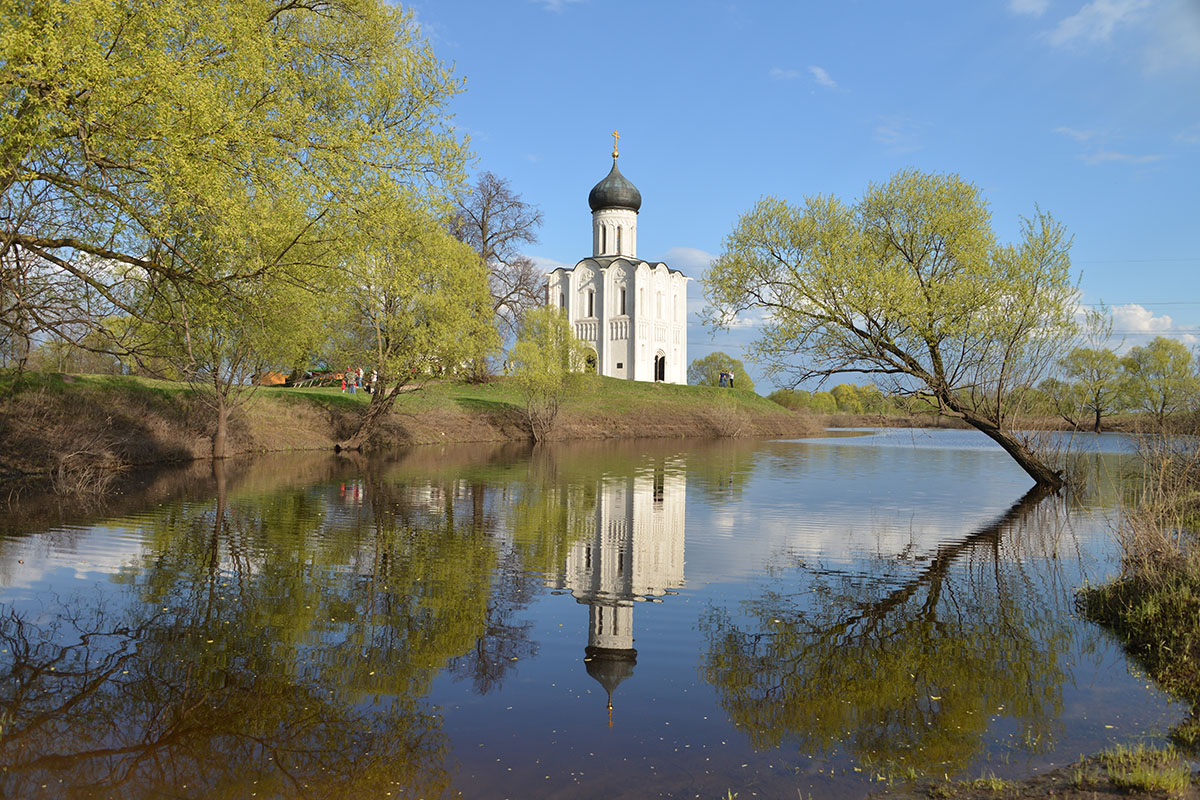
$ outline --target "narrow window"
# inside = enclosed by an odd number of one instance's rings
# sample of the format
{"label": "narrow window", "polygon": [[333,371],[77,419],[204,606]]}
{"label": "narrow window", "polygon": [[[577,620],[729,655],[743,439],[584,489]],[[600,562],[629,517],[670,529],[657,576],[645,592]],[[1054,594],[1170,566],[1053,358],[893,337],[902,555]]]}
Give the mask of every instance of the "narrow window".
{"label": "narrow window", "polygon": [[617,226],[616,252],[619,254],[622,252],[622,226]]}
{"label": "narrow window", "polygon": [[620,290],[620,315],[626,315],[627,312],[626,307],[626,290],[623,286]]}
{"label": "narrow window", "polygon": [[565,293],[560,293],[560,308],[566,309]]}
{"label": "narrow window", "polygon": [[601,246],[600,250],[601,254],[605,254],[607,252],[607,248],[606,235],[607,231],[606,227],[602,226],[600,231],[601,235]]}
{"label": "narrow window", "polygon": [[595,316],[594,311],[594,291],[589,289],[588,294],[588,312],[587,316],[591,317]]}

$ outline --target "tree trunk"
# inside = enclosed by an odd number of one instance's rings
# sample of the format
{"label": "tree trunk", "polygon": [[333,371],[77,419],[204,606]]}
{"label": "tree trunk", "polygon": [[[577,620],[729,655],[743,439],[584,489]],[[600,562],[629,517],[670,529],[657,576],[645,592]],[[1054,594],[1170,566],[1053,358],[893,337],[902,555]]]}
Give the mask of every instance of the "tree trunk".
{"label": "tree trunk", "polygon": [[1055,471],[1045,464],[1027,447],[1009,432],[1002,429],[993,422],[966,409],[950,407],[960,414],[965,421],[982,432],[998,444],[1034,479],[1038,486],[1044,487],[1057,492],[1065,484],[1060,471]]}
{"label": "tree trunk", "polygon": [[228,419],[230,410],[223,395],[216,391],[217,417],[216,427],[212,439],[212,459],[224,459],[227,455],[227,437]]}
{"label": "tree trunk", "polygon": [[[366,412],[357,430],[347,439],[335,445],[335,450],[362,450],[370,441],[392,408],[397,397],[404,384],[399,384],[386,392],[378,389],[372,395]],[[382,385],[382,380],[377,385]]]}
{"label": "tree trunk", "polygon": [[1095,433],[1101,433],[1101,410],[1098,405],[1095,410],[1094,427]]}

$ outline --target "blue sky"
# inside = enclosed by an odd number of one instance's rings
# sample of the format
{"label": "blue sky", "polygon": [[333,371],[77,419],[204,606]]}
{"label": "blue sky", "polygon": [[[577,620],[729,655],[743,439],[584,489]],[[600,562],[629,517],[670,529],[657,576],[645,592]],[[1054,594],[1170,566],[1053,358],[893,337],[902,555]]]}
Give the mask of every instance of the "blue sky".
{"label": "blue sky", "polygon": [[[871,181],[883,181],[902,168],[957,173],[984,188],[1000,238],[1015,239],[1019,217],[1039,205],[1064,222],[1075,237],[1072,258],[1085,303],[1107,302],[1127,347],[1161,333],[1200,343],[1200,0],[971,0],[967,2],[746,2],[599,0],[426,0],[410,6],[437,53],[467,84],[451,107],[477,158],[474,169],[493,171],[545,214],[539,242],[527,252],[548,268],[590,256],[589,189],[609,171],[613,129],[620,130],[621,171],[643,192],[638,235],[638,257],[665,261],[697,280],[690,287],[689,359],[720,349],[735,355],[754,335],[753,325],[715,334],[698,323],[703,297],[699,280],[738,217],[764,194],[799,202],[807,194],[834,194],[853,201]],[[761,391],[771,389],[748,363]]]}

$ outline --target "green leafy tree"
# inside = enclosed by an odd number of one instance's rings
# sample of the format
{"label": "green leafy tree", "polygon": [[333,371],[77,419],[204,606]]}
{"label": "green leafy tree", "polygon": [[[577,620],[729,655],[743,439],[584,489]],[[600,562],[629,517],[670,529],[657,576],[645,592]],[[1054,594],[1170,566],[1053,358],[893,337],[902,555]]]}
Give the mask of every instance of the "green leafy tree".
{"label": "green leafy tree", "polygon": [[346,283],[332,286],[332,303],[340,310],[337,325],[343,332],[335,349],[342,363],[377,373],[376,387],[357,431],[339,445],[342,449],[360,449],[371,441],[401,392],[429,377],[449,373],[486,357],[497,345],[498,336],[492,324],[486,267],[468,245],[458,241],[428,212],[398,197],[387,214],[365,221],[360,240],[362,247],[348,266]]}
{"label": "green leafy tree", "polygon": [[1038,404],[1060,417],[1076,430],[1083,428],[1083,416],[1086,399],[1080,385],[1068,382],[1056,377],[1049,377],[1042,380],[1037,386]]}
{"label": "green leafy tree", "polygon": [[[209,280],[168,283],[136,301],[142,313],[129,318],[127,341],[143,366],[160,377],[183,378],[212,417],[212,457],[217,460],[227,456],[230,419],[255,393],[258,376],[267,369],[287,369],[312,347],[319,324],[316,296],[295,279],[319,272],[314,267],[282,269],[275,263],[279,252],[291,252],[299,261],[309,246],[289,240],[292,228],[285,203],[249,203],[259,218],[247,231],[226,231],[230,239],[207,238],[193,246],[193,262]],[[256,271],[258,279],[241,281],[237,275]]]}
{"label": "green leafy tree", "polygon": [[961,418],[998,443],[1039,484],[1059,488],[1063,479],[1012,431],[1014,391],[1036,383],[1074,329],[1072,317],[1074,290],[1069,277],[1069,238],[1061,225],[1042,211],[1022,221],[1020,242],[1012,245],[997,242],[980,189],[956,176],[904,171],[883,184],[870,186],[857,203],[851,206],[833,197],[809,197],[798,207],[774,198],[764,199],[739,220],[705,281],[710,324],[729,325],[741,311],[762,310],[767,316],[753,354],[774,373],[788,372],[794,383],[846,373],[865,373],[892,380],[893,391],[930,396],[943,413]]}
{"label": "green leafy tree", "polygon": [[1101,432],[1102,418],[1120,410],[1125,396],[1120,359],[1106,343],[1111,338],[1113,322],[1106,306],[1102,305],[1086,313],[1086,344],[1072,349],[1060,362],[1062,373],[1073,382],[1068,392],[1056,384],[1048,385],[1056,390],[1054,397],[1061,414],[1064,406],[1073,406],[1092,416],[1092,426],[1095,432]]}
{"label": "green leafy tree", "polygon": [[812,412],[817,414],[828,415],[836,413],[838,409],[836,400],[831,392],[822,391],[812,393],[809,403],[809,407]]}
{"label": "green leafy tree", "polygon": [[1186,346],[1177,340],[1159,336],[1144,346],[1132,347],[1120,362],[1127,378],[1128,398],[1131,405],[1151,414],[1160,428],[1164,427],[1167,416],[1193,407],[1200,396],[1200,380],[1190,352]]}
{"label": "green leafy tree", "polygon": [[1078,393],[1080,407],[1091,415],[1095,432],[1101,432],[1102,419],[1120,410],[1123,391],[1120,358],[1111,350],[1106,348],[1078,347],[1067,354],[1062,361],[1063,373],[1073,380]]}
{"label": "green leafy tree", "polygon": [[[211,295],[253,294],[265,280],[307,284],[309,267],[341,267],[358,216],[379,211],[379,200],[406,186],[442,201],[461,181],[465,152],[443,108],[461,86],[434,56],[411,14],[380,0],[301,4],[279,0],[220,0],[204,4],[168,0],[148,6],[111,0],[3,0],[0,49],[0,262],[26,264],[19,276],[36,278],[35,306],[12,309],[0,298],[0,325],[11,329],[10,340],[76,323],[83,308],[93,320],[121,314],[140,319],[175,306],[182,285],[200,285]],[[288,229],[254,259],[219,258],[213,252],[250,238],[264,243],[260,228],[285,223]],[[155,317],[182,339],[189,314]]]}
{"label": "green leafy tree", "polygon": [[858,387],[852,384],[840,384],[832,388],[831,392],[839,412],[850,414],[861,414],[864,410]]}
{"label": "green leafy tree", "polygon": [[770,393],[767,398],[791,410],[796,411],[808,408],[811,400],[811,393],[805,390],[781,388]]}
{"label": "green leafy tree", "polygon": [[551,307],[531,310],[525,314],[519,338],[511,353],[515,381],[525,403],[524,414],[534,442],[544,441],[552,431],[562,403],[573,393],[577,391],[585,379],[583,372],[587,348],[576,336],[563,310]]}
{"label": "green leafy tree", "polygon": [[693,385],[719,386],[721,372],[732,372],[734,379],[734,387],[754,391],[754,384],[746,372],[742,361],[719,351],[702,358],[693,360],[688,368],[688,382]]}

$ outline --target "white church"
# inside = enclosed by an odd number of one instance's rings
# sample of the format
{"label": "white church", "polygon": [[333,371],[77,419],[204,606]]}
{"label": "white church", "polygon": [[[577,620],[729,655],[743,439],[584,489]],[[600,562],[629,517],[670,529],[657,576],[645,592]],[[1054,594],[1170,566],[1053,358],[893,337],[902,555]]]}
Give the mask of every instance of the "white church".
{"label": "white church", "polygon": [[631,380],[687,384],[686,276],[661,262],[652,263],[637,259],[637,220],[642,201],[640,192],[617,168],[618,152],[615,142],[618,135],[614,132],[613,165],[608,175],[593,187],[587,200],[592,211],[593,254],[570,269],[563,267],[550,272],[547,281],[547,304],[564,308],[578,338],[591,348],[587,363],[600,375]]}

